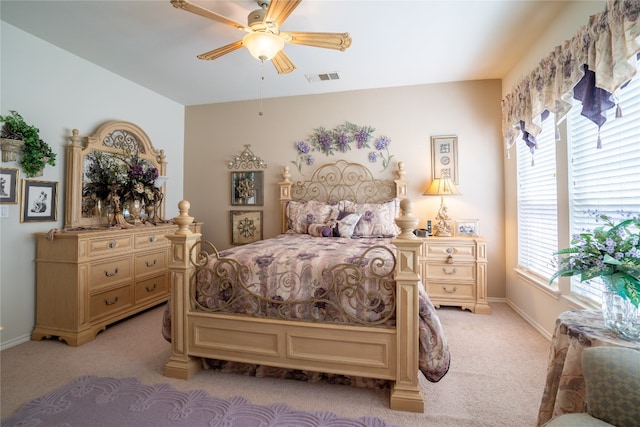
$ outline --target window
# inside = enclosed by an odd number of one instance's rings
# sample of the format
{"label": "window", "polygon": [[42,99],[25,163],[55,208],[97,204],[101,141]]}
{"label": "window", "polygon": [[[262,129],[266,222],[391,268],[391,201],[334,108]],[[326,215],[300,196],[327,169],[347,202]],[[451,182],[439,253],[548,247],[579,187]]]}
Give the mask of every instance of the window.
{"label": "window", "polygon": [[520,141],[517,144],[518,196],[518,261],[519,267],[547,282],[556,270],[552,263],[553,253],[558,251],[557,211],[556,153],[555,130],[555,116],[551,113],[543,123],[543,128],[537,139],[538,147],[533,158],[535,162],[532,166],[532,156],[527,145]]}
{"label": "window", "polygon": [[[626,87],[619,89],[616,93],[623,116],[615,119],[615,108],[607,111],[607,120],[599,132],[603,148],[597,149],[598,130],[596,125],[579,114],[582,106],[576,105],[567,116],[567,123],[569,158],[569,205],[570,231],[572,235],[585,230],[590,230],[597,226],[594,216],[587,212],[596,210],[616,218],[620,218],[619,211],[640,213],[640,79],[637,75]],[[579,277],[572,277],[571,282],[572,293],[591,300],[600,301],[603,288],[599,278],[581,284]]]}

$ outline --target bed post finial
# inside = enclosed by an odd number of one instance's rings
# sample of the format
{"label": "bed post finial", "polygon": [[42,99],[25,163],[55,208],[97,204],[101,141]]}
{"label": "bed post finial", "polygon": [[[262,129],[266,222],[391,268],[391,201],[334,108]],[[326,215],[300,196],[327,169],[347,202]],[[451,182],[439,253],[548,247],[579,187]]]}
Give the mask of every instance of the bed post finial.
{"label": "bed post finial", "polygon": [[178,225],[178,229],[175,234],[180,235],[184,235],[193,234],[189,227],[194,221],[194,217],[189,216],[190,202],[186,200],[182,200],[178,203],[178,207],[180,214],[174,218],[174,222]]}
{"label": "bed post finial", "polygon": [[413,203],[409,198],[405,198],[400,201],[401,216],[395,219],[396,223],[401,230],[401,234],[397,237],[400,239],[415,239],[417,238],[413,232],[413,230],[417,227],[419,220],[412,216]]}

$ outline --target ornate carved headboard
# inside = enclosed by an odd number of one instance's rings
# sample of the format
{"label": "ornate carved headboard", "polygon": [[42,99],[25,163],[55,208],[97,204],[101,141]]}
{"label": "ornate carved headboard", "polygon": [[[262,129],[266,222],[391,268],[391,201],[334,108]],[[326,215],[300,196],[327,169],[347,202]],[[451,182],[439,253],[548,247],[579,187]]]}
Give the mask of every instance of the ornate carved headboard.
{"label": "ornate carved headboard", "polygon": [[279,182],[280,190],[281,214],[281,229],[284,233],[287,229],[286,209],[288,201],[305,201],[314,200],[324,202],[336,202],[342,200],[347,200],[359,203],[381,203],[396,197],[400,199],[407,198],[407,184],[403,162],[398,162],[398,168],[395,172],[398,178],[394,180],[388,179],[376,179],[368,168],[361,164],[340,160],[334,163],[326,164],[319,167],[314,171],[310,179],[302,181],[292,182],[288,166],[283,167],[283,181]]}
{"label": "ornate carved headboard", "polygon": [[[86,211],[87,197],[83,196],[83,191],[87,178],[85,174],[90,160],[87,156],[95,151],[122,155],[123,152],[136,152],[139,157],[152,163],[158,170],[159,175],[166,175],[166,168],[167,164],[164,150],[157,150],[153,145],[147,134],[139,127],[132,123],[124,121],[108,121],[103,124],[91,135],[87,137],[80,137],[78,129],[73,129],[72,134],[69,138],[71,142],[66,148],[67,163],[66,170],[65,223],[65,228],[86,227],[98,226],[107,224],[106,215]],[[159,216],[164,217],[164,202],[160,207]]]}

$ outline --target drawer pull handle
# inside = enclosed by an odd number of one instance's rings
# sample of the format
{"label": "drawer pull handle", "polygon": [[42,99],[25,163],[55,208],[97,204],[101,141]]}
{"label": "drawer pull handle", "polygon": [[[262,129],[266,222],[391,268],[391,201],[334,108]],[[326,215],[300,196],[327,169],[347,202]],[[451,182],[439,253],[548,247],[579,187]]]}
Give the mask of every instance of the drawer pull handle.
{"label": "drawer pull handle", "polygon": [[145,263],[147,267],[152,267],[156,265],[157,261],[157,259],[154,259],[153,262],[150,262],[145,260]]}
{"label": "drawer pull handle", "polygon": [[109,306],[112,305],[116,304],[120,298],[117,296],[116,295],[114,299],[110,301],[105,299],[104,301],[105,305]]}
{"label": "drawer pull handle", "polygon": [[448,293],[455,293],[457,291],[457,287],[455,286],[454,285],[452,290],[447,289],[447,287],[445,286],[443,286],[443,290]]}
{"label": "drawer pull handle", "polygon": [[149,243],[154,243],[156,240],[156,236],[150,236],[148,239]]}
{"label": "drawer pull handle", "polygon": [[119,244],[115,241],[110,241],[107,246],[109,247],[107,248],[113,249],[117,247],[118,245]]}
{"label": "drawer pull handle", "polygon": [[147,292],[153,292],[156,288],[157,286],[155,282],[153,285],[154,286],[149,287],[151,286],[146,286],[145,288]]}
{"label": "drawer pull handle", "polygon": [[106,277],[112,277],[118,274],[120,268],[116,267],[113,273],[110,272],[106,270],[104,272]]}
{"label": "drawer pull handle", "polygon": [[447,269],[443,267],[442,269],[445,274],[449,275],[453,275],[457,273],[457,268],[454,267],[451,271],[447,271]]}

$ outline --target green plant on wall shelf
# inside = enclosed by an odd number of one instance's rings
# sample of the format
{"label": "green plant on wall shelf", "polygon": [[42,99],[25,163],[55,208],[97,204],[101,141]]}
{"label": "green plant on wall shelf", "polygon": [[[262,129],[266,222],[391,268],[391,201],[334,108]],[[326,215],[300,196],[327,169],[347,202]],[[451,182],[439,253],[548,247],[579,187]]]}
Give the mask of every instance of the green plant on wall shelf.
{"label": "green plant on wall shelf", "polygon": [[41,139],[39,135],[39,129],[26,123],[21,115],[16,111],[10,110],[11,115],[4,116],[0,116],[0,122],[4,123],[1,134],[2,138],[13,140],[22,140],[24,144],[22,148],[22,157],[20,164],[27,177],[38,176],[47,164],[55,166],[56,155],[48,144]]}

